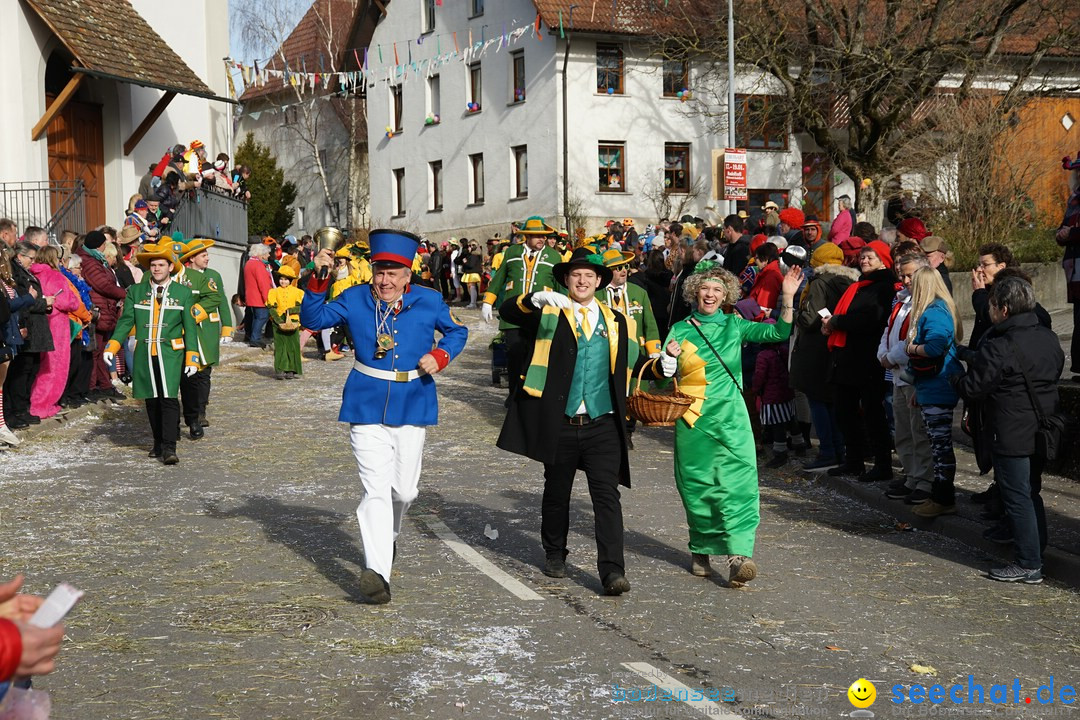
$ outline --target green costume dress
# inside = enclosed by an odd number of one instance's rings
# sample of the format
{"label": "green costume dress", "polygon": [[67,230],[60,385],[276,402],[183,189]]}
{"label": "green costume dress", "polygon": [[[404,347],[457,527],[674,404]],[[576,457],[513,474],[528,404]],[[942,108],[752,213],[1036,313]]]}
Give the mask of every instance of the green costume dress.
{"label": "green costume dress", "polygon": [[301,349],[299,339],[300,329],[284,330],[279,326],[289,320],[299,324],[300,307],[304,297],[304,291],[291,285],[286,287],[276,287],[271,289],[268,295],[267,306],[273,326],[274,342],[274,363],[275,371],[281,373],[290,372],[303,375]]}
{"label": "green costume dress", "polygon": [[[116,353],[134,327],[136,340],[133,364],[131,368],[133,395],[136,399],[163,398],[176,398],[184,366],[200,367],[203,363],[197,348],[197,333],[190,288],[171,280],[166,283],[162,303],[156,300],[150,272],[146,272],[141,282],[129,287],[122,311],[111,339],[105,348],[106,352]],[[154,382],[152,366],[158,365],[158,373],[164,385],[159,386]]]}
{"label": "green costume dress", "polygon": [[[555,282],[553,274],[554,265],[563,261],[558,251],[545,245],[530,259],[527,254],[527,247],[523,242],[507,248],[504,253],[502,263],[491,278],[482,301],[497,308],[506,300],[533,292],[544,290],[563,290]],[[500,318],[499,330],[504,330],[518,327],[504,319]]]}
{"label": "green costume dress", "polygon": [[677,371],[680,390],[696,400],[675,426],[674,469],[676,484],[683,502],[689,527],[689,548],[693,554],[753,556],[756,530],[760,520],[757,463],[754,437],[746,405],[736,384],[691,321],[700,321],[700,329],[742,387],[741,360],[742,346],[744,342],[769,343],[785,341],[791,333],[790,323],[762,324],[718,312],[708,316],[695,312],[690,317],[673,325],[664,347],[673,339],[681,345]]}

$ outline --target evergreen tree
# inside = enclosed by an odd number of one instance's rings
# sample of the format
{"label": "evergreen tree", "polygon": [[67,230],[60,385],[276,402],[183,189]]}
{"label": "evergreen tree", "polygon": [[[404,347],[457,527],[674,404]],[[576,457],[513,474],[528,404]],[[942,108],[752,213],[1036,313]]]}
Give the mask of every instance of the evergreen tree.
{"label": "evergreen tree", "polygon": [[235,160],[237,165],[247,165],[251,170],[251,176],[247,183],[251,196],[248,206],[248,219],[249,235],[267,235],[277,238],[281,238],[292,224],[295,212],[290,206],[296,200],[297,190],[295,184],[284,179],[284,172],[278,165],[268,146],[256,142],[253,133],[249,132],[241,145],[237,148]]}

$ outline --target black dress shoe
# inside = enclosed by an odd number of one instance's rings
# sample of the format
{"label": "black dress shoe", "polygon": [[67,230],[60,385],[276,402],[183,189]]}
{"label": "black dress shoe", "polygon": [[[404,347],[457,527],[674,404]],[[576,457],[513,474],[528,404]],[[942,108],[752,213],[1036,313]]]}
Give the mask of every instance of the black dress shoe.
{"label": "black dress shoe", "polygon": [[862,464],[854,465],[844,463],[827,471],[827,475],[832,477],[855,476],[860,476],[864,474],[865,468]]}
{"label": "black dress shoe", "polygon": [[179,463],[178,457],[174,451],[170,450],[164,450],[162,456],[162,461],[164,465],[175,465]]}
{"label": "black dress shoe", "polygon": [[368,597],[372,604],[386,604],[390,602],[391,596],[389,585],[380,575],[373,570],[369,569],[364,569],[361,573],[359,581],[361,593]]}
{"label": "black dress shoe", "polygon": [[630,584],[626,578],[621,574],[617,572],[613,572],[607,576],[603,583],[605,594],[609,596],[619,596],[631,589]]}
{"label": "black dress shoe", "polygon": [[196,424],[190,426],[189,431],[189,437],[193,440],[197,440],[203,438],[205,433],[201,426]]}
{"label": "black dress shoe", "polygon": [[148,457],[152,458],[156,458],[161,457],[162,453],[162,449],[160,445],[155,444],[148,454]]}
{"label": "black dress shoe", "polygon": [[210,425],[205,415],[200,415],[197,421],[200,426],[205,428],[210,426]]}
{"label": "black dress shoe", "polygon": [[29,414],[23,417],[29,424],[33,425],[37,425],[41,423],[41,418],[38,416]]}
{"label": "black dress shoe", "polygon": [[546,576],[554,578],[565,578],[567,574],[565,561],[558,558],[546,558],[542,571]]}
{"label": "black dress shoe", "polygon": [[861,474],[858,478],[860,482],[876,482],[884,480],[890,480],[893,478],[891,467],[875,466],[868,471]]}
{"label": "black dress shoe", "polygon": [[6,423],[7,427],[13,430],[20,430],[25,429],[29,427],[29,423],[25,422],[21,420],[16,420],[10,421]]}

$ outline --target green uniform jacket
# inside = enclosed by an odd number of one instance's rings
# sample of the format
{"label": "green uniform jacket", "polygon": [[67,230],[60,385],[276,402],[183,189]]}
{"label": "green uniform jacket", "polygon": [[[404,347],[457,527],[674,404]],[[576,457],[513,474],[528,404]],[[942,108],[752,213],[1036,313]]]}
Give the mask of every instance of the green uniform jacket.
{"label": "green uniform jacket", "polygon": [[222,325],[220,315],[220,311],[224,301],[221,277],[215,270],[209,269],[202,271],[192,268],[185,268],[184,271],[174,276],[174,280],[191,289],[194,315],[197,325],[198,345],[197,349],[204,366],[214,365],[219,362],[219,349]]}
{"label": "green uniform jacket", "polygon": [[[554,265],[562,262],[562,257],[558,251],[545,245],[530,264],[525,258],[526,247],[523,242],[507,248],[504,253],[502,263],[491,278],[482,302],[498,308],[506,300],[533,292],[561,289],[556,283],[553,274]],[[519,327],[500,317],[500,330]]]}
{"label": "green uniform jacket", "polygon": [[[138,399],[157,398],[176,398],[184,365],[199,367],[203,364],[197,349],[197,334],[191,290],[183,285],[171,280],[165,286],[164,302],[160,304],[154,299],[150,272],[145,272],[142,282],[129,287],[122,311],[111,339],[104,350],[116,354],[134,326],[135,345],[133,366],[131,370],[134,397]],[[153,368],[156,363],[163,386],[155,384]]]}
{"label": "green uniform jacket", "polygon": [[609,286],[597,293],[609,307],[622,313],[627,319],[629,337],[634,339],[637,343],[630,343],[628,350],[628,367],[635,368],[639,358],[657,354],[661,351],[657,325],[651,306],[647,291],[636,284],[627,282],[622,287],[620,302],[615,304],[613,288]]}

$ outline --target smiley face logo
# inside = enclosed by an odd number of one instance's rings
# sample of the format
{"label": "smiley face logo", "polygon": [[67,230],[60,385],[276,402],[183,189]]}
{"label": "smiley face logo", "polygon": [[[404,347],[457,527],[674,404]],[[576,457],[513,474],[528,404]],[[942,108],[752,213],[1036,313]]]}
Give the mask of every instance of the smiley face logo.
{"label": "smiley face logo", "polygon": [[852,683],[848,690],[848,699],[854,707],[862,709],[870,707],[876,701],[876,689],[874,685],[865,679],[861,678]]}

